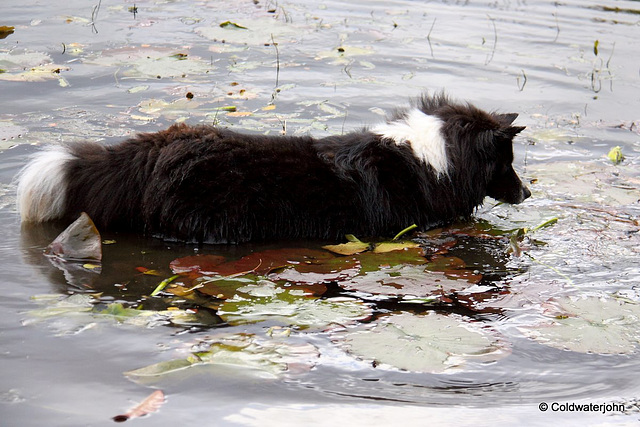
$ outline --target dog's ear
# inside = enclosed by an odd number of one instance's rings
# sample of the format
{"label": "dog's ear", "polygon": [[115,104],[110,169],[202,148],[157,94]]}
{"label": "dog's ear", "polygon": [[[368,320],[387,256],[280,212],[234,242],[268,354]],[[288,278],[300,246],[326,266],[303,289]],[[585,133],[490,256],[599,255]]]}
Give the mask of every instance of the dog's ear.
{"label": "dog's ear", "polygon": [[513,137],[524,130],[525,128],[526,130],[526,126],[510,126],[503,131],[512,137]]}
{"label": "dog's ear", "polygon": [[518,117],[518,113],[494,114],[493,115],[500,123],[503,127],[507,127],[511,125],[516,119]]}

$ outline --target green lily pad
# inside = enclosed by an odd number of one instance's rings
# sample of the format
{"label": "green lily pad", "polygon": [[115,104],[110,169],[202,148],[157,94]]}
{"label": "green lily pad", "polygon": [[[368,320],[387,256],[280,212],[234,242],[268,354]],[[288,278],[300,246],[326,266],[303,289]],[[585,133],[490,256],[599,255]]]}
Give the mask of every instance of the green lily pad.
{"label": "green lily pad", "polygon": [[428,262],[423,253],[422,248],[410,248],[402,250],[398,250],[382,253],[366,252],[356,255],[355,258],[361,265],[361,272],[366,272],[377,271],[381,269],[401,265],[422,265]]}
{"label": "green lily pad", "polygon": [[281,340],[263,340],[252,334],[234,334],[203,341],[197,345],[198,350],[193,352],[185,359],[179,359],[162,362],[131,371],[125,372],[125,375],[138,379],[161,376],[198,365],[212,365],[225,366],[241,370],[243,374],[252,374],[262,376],[276,377],[287,372],[309,371],[315,365],[320,353],[316,347],[308,343],[297,344]]}
{"label": "green lily pad", "polygon": [[336,342],[352,355],[365,360],[375,362],[376,367],[396,368],[407,371],[441,373],[461,369],[467,361],[493,362],[509,354],[506,346],[493,331],[478,326],[456,315],[445,315],[432,312],[426,315],[415,315],[407,313],[393,314],[382,318],[374,325],[361,325],[347,331],[335,334]]}
{"label": "green lily pad", "polygon": [[640,320],[640,304],[609,298],[588,297],[575,299],[567,297],[546,304],[548,320],[536,326],[520,328],[526,335],[545,345],[556,348],[583,353],[610,354],[631,354],[637,352],[640,347],[640,333],[637,328]]}
{"label": "green lily pad", "polygon": [[532,166],[528,171],[529,175],[535,177],[537,181],[535,188],[538,192],[546,193],[548,198],[569,200],[573,203],[584,202],[593,202],[608,206],[630,205],[636,203],[640,198],[640,190],[634,169],[625,168],[623,163],[616,168],[611,165],[603,165],[599,163],[581,162],[571,161],[573,162],[547,162]]}
{"label": "green lily pad", "polygon": [[154,47],[134,46],[103,50],[93,55],[89,55],[84,59],[85,63],[99,65],[105,67],[124,67],[123,74],[129,77],[157,78],[182,78],[188,76],[206,76],[208,72],[214,68],[211,62],[198,57],[186,54],[182,51],[176,52],[175,49]]}
{"label": "green lily pad", "polygon": [[263,17],[259,18],[249,18],[243,19],[241,27],[228,21],[221,24],[216,23],[207,27],[198,27],[194,31],[201,36],[210,40],[220,41],[224,40],[226,44],[235,44],[261,46],[272,43],[273,39],[278,44],[294,41],[306,32],[311,30],[312,26],[301,26],[296,24],[284,23],[272,17]]}
{"label": "green lily pad", "polygon": [[40,295],[32,297],[33,300],[43,305],[43,308],[29,311],[29,315],[35,318],[41,319],[67,315],[75,315],[81,313],[91,312],[93,308],[93,303],[95,300],[90,294],[74,294],[67,296],[61,296],[62,295]]}
{"label": "green lily pad", "polygon": [[341,287],[348,290],[359,291],[371,294],[387,296],[408,296],[422,298],[440,296],[463,290],[472,285],[466,280],[460,280],[448,277],[445,273],[426,270],[425,266],[405,265],[398,265],[392,267],[366,272],[347,281],[338,282]]}
{"label": "green lily pad", "polygon": [[303,328],[324,328],[331,324],[347,325],[369,318],[372,313],[371,307],[359,300],[351,298],[338,298],[320,299],[311,297],[299,290],[279,287],[274,283],[270,286],[262,282],[260,285],[250,286],[238,289],[239,295],[225,301],[218,311],[218,315],[230,324],[235,325],[260,322],[267,320],[276,321],[286,325],[293,325]]}

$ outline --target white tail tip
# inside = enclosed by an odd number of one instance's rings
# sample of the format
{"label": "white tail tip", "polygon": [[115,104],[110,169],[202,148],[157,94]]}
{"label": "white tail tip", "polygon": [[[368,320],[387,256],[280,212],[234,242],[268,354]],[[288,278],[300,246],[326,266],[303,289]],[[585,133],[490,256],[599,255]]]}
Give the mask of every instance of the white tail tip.
{"label": "white tail tip", "polygon": [[42,222],[63,217],[66,200],[66,189],[65,168],[67,163],[75,158],[64,146],[49,146],[34,155],[28,164],[18,173],[17,198],[17,208],[23,222]]}

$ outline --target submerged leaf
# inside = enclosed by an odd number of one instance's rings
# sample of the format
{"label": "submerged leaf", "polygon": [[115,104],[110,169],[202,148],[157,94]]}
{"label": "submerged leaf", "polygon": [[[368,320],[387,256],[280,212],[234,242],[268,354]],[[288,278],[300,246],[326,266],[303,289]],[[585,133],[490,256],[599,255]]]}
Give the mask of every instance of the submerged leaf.
{"label": "submerged leaf", "polygon": [[401,250],[396,250],[389,252],[382,253],[366,252],[357,255],[355,258],[361,265],[361,272],[377,271],[381,269],[400,265],[419,265],[426,264],[427,261],[421,248],[418,247]]}
{"label": "submerged leaf", "polygon": [[250,273],[262,276],[268,275],[272,280],[285,280],[297,283],[318,283],[339,280],[354,276],[358,271],[358,263],[353,258],[337,257],[328,252],[322,250],[303,248],[284,248],[280,249],[273,249],[252,253],[238,260],[220,264],[211,268],[211,273],[223,276],[232,276],[245,275]]}
{"label": "submerged leaf", "polygon": [[170,265],[171,271],[177,274],[195,273],[202,275],[211,274],[215,272],[215,267],[223,263],[227,259],[223,256],[215,255],[196,255],[179,258],[171,261]]}

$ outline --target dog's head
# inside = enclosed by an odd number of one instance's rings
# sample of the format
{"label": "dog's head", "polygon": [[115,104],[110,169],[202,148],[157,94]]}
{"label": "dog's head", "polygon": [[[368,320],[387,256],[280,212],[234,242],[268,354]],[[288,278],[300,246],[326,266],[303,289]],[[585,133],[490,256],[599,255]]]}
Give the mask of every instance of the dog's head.
{"label": "dog's head", "polygon": [[493,130],[493,144],[496,149],[496,155],[490,175],[487,187],[487,195],[499,201],[512,204],[517,204],[522,202],[526,199],[531,196],[531,192],[523,183],[513,168],[512,163],[514,158],[513,153],[513,138],[526,127],[520,126],[511,126],[519,114],[512,113],[510,114],[493,114],[493,117],[501,124],[498,129]]}

